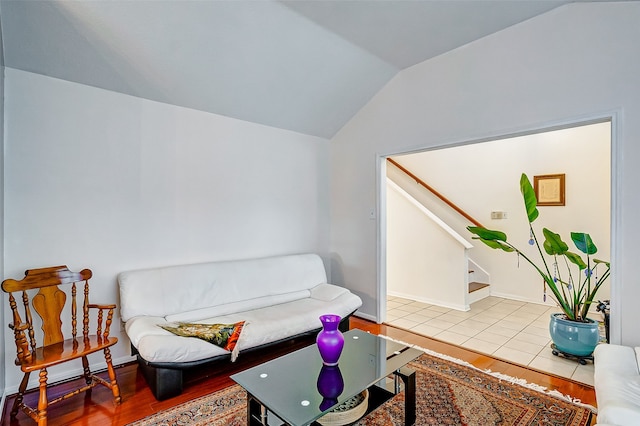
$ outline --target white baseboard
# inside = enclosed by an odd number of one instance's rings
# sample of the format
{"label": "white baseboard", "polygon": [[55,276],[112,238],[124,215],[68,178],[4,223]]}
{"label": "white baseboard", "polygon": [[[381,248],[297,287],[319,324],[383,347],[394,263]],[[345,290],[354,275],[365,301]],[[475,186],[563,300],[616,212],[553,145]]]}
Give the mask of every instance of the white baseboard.
{"label": "white baseboard", "polygon": [[511,294],[506,293],[496,292],[492,290],[491,292],[491,296],[497,297],[523,302],[542,305],[546,306],[551,307],[557,306],[551,297],[547,297],[548,302],[544,302],[541,300],[531,300],[531,299],[518,296]]}
{"label": "white baseboard", "polygon": [[377,318],[373,315],[367,314],[363,312],[359,311],[356,311],[353,315],[357,317],[361,318],[374,322],[378,323]]}
{"label": "white baseboard", "polygon": [[447,308],[465,312],[470,310],[470,306],[463,303],[458,304],[456,303],[451,303],[429,298],[418,297],[414,295],[388,291],[388,295],[398,297],[409,299],[416,301],[433,305],[441,306]]}

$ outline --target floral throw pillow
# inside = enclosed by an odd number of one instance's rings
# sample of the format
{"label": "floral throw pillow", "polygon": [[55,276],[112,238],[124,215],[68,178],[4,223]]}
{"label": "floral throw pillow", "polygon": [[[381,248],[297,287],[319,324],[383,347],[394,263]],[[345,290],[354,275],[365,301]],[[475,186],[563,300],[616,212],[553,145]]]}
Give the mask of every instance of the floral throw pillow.
{"label": "floral throw pillow", "polygon": [[209,324],[189,323],[159,324],[160,327],[176,335],[184,337],[196,337],[218,346],[228,351],[233,352],[235,348],[245,323],[245,320],[234,324]]}

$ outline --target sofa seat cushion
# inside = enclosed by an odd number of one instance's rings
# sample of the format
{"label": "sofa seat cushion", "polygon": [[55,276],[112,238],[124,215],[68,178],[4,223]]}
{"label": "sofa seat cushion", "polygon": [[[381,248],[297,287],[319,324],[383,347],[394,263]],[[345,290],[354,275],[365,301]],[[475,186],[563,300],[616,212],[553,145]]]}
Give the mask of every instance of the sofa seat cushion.
{"label": "sofa seat cushion", "polygon": [[594,381],[598,410],[598,424],[627,425],[640,425],[640,368],[638,364],[640,349],[625,346],[606,344],[599,344],[594,353],[595,362]]}
{"label": "sofa seat cushion", "polygon": [[[207,324],[221,323],[225,324],[245,321],[245,325],[237,344],[241,356],[242,350],[281,340],[322,327],[318,316],[329,313],[345,317],[360,307],[361,301],[359,297],[343,288],[329,284],[321,284],[318,288],[312,289],[310,293],[316,292],[322,299],[310,297],[255,309],[207,318],[202,318],[192,321]],[[153,363],[175,363],[197,361],[230,353],[201,339],[176,336],[158,326],[169,322],[163,317],[140,316],[130,319],[125,325],[127,334],[143,359]]]}

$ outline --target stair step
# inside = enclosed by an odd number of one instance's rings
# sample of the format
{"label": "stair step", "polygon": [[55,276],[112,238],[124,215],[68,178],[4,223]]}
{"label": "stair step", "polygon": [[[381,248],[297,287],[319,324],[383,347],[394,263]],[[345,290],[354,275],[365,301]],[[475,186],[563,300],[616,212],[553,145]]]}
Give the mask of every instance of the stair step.
{"label": "stair step", "polygon": [[470,282],[468,292],[471,293],[490,286],[486,283],[474,282]]}

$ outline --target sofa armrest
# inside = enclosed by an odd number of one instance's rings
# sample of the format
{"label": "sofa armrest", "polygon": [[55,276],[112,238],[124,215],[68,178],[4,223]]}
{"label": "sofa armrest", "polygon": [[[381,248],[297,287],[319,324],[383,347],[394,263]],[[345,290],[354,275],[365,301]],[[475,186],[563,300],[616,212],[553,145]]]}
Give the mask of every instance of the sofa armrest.
{"label": "sofa armrest", "polygon": [[594,352],[594,384],[598,409],[598,424],[629,425],[640,425],[640,373],[635,349],[631,347],[608,344],[599,344]]}
{"label": "sofa armrest", "polygon": [[331,301],[344,294],[350,291],[340,286],[326,283],[322,283],[312,288],[311,291],[310,297],[314,299],[319,300],[326,302]]}

